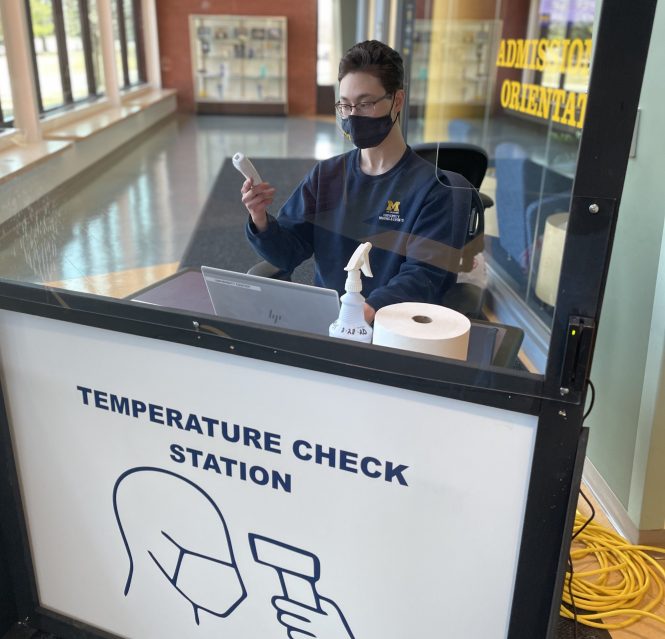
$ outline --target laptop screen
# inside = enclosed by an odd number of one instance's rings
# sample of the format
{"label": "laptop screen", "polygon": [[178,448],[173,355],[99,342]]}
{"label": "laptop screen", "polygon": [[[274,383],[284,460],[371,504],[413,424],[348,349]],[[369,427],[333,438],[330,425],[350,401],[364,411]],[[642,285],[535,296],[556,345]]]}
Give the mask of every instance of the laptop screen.
{"label": "laptop screen", "polygon": [[337,292],[332,290],[209,267],[202,265],[201,270],[216,315],[225,318],[323,335],[328,335],[329,326],[338,317],[340,305]]}

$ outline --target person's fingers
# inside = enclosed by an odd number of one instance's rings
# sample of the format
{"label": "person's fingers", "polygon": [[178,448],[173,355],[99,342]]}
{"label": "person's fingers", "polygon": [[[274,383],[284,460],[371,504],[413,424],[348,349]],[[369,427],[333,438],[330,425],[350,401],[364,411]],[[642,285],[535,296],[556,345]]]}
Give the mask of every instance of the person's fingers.
{"label": "person's fingers", "polygon": [[262,183],[254,187],[252,187],[251,192],[255,193],[259,193],[270,194],[274,195],[276,191],[275,187],[271,187],[268,183]]}
{"label": "person's fingers", "polygon": [[255,199],[259,201],[267,199],[272,199],[275,194],[275,189],[260,189],[256,188],[249,191],[243,194],[241,200],[246,205],[250,202]]}
{"label": "person's fingers", "polygon": [[273,190],[261,191],[257,190],[252,190],[242,196],[243,202],[252,200],[253,199],[260,199],[258,200],[267,199],[271,199],[275,196],[275,191]]}
{"label": "person's fingers", "polygon": [[315,636],[313,634],[292,629],[287,632],[288,639],[310,639]]}
{"label": "person's fingers", "polygon": [[241,189],[241,193],[245,193],[250,191],[257,192],[267,191],[269,190],[274,192],[276,189],[269,184],[271,183],[263,182],[256,184],[252,183],[251,179],[247,179],[243,184]]}
{"label": "person's fingers", "polygon": [[242,200],[243,204],[249,209],[261,207],[265,207],[273,201],[273,197],[269,194],[267,195],[259,194],[253,195],[250,193],[243,197]]}

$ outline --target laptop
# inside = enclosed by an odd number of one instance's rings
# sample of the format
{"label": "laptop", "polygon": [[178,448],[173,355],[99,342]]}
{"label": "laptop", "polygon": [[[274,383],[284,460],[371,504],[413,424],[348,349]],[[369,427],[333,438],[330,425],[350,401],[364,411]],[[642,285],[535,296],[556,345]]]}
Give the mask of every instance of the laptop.
{"label": "laptop", "polygon": [[298,331],[318,334],[328,336],[330,324],[339,316],[340,305],[338,293],[334,290],[252,275],[210,267],[202,266],[201,271],[216,315],[224,318],[261,324]]}

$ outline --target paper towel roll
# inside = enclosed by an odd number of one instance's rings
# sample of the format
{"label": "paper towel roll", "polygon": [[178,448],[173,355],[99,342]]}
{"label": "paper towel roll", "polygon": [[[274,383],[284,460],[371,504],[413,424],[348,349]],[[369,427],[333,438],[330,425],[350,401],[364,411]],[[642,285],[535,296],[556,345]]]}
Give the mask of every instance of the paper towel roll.
{"label": "paper towel roll", "polygon": [[471,322],[467,317],[449,308],[431,304],[411,302],[406,302],[383,307],[376,313],[374,321],[373,344],[462,360],[466,360]]}

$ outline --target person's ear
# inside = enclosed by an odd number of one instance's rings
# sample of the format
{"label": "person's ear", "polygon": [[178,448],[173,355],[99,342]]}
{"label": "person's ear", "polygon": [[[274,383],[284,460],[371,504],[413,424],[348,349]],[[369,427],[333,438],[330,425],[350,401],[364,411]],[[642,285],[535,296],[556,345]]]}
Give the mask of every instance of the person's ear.
{"label": "person's ear", "polygon": [[394,106],[395,114],[400,113],[404,105],[405,99],[405,93],[404,89],[398,89],[395,93]]}

